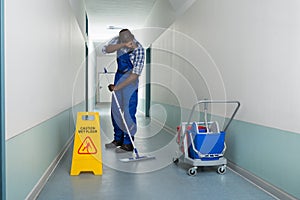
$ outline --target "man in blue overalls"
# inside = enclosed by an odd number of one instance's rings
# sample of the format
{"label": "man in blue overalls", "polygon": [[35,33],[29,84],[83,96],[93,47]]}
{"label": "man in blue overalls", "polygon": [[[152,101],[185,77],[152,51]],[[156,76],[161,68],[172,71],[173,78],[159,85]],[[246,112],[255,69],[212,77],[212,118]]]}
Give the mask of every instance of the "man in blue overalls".
{"label": "man in blue overalls", "polygon": [[[117,58],[118,68],[115,77],[114,84],[110,84],[108,87],[110,91],[114,91],[115,93],[121,108],[124,113],[125,120],[128,126],[131,136],[134,141],[134,136],[137,130],[136,119],[136,114],[138,99],[138,79],[142,72],[144,65],[144,61],[145,55],[144,50],[141,44],[136,40],[131,32],[127,29],[123,29],[119,32],[119,36],[114,38],[106,45],[102,48],[103,53],[112,53],[117,51]],[[112,96],[111,113],[112,122],[114,129],[114,140],[110,143],[105,145],[106,148],[113,148],[120,147],[116,149],[116,153],[121,153],[133,150],[133,146],[126,130],[115,100]]]}

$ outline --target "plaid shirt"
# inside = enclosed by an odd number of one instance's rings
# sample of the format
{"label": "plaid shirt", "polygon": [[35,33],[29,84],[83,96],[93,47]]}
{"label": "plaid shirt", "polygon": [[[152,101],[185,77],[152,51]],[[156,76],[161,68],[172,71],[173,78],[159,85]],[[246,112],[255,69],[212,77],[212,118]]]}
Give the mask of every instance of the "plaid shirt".
{"label": "plaid shirt", "polygon": [[[134,39],[134,41],[137,45],[138,47],[133,50],[129,55],[130,55],[130,59],[133,65],[133,69],[132,73],[139,75],[141,75],[144,65],[145,56],[145,52],[143,47],[142,46],[138,41]],[[109,45],[119,44],[119,37],[117,37],[119,36],[115,37],[111,40],[103,47],[102,51],[105,55],[107,53],[106,51],[106,47]],[[131,50],[127,48],[120,48],[122,49],[117,50],[122,52],[122,54],[127,53]]]}

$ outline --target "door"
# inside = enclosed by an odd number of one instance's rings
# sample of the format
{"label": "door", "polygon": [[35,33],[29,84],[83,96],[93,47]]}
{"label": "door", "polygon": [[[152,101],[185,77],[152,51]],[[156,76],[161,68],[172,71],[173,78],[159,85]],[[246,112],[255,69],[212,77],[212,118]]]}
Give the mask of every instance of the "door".
{"label": "door", "polygon": [[151,45],[150,47],[146,49],[146,77],[145,100],[145,116],[148,117],[150,116],[151,97]]}

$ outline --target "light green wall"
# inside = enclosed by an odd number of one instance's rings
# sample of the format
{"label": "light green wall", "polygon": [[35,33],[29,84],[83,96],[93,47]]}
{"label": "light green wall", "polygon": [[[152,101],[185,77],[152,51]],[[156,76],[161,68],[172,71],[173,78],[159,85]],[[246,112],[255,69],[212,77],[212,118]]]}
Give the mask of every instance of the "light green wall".
{"label": "light green wall", "polygon": [[300,146],[300,134],[290,132],[268,127],[235,120],[229,128],[226,140],[228,147],[226,154],[227,158],[239,166],[283,190],[288,193],[300,199],[300,192],[299,188],[300,184],[300,172],[299,168],[300,164],[300,158],[299,154]]}
{"label": "light green wall", "polygon": [[7,200],[25,199],[26,197],[32,190],[52,162],[63,149],[63,148],[72,135],[75,129],[75,125],[73,117],[73,111],[76,117],[77,110],[83,110],[83,104],[76,106],[76,110],[69,109],[38,125],[6,141],[6,189],[7,191],[6,196]]}

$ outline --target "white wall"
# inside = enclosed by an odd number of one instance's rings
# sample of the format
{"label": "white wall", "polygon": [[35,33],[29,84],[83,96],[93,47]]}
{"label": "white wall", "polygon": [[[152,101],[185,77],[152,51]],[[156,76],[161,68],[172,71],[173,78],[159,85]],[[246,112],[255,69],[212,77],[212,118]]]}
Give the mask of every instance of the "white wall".
{"label": "white wall", "polygon": [[[242,107],[237,117],[242,120],[258,124],[295,132],[300,132],[300,125],[298,121],[300,117],[300,95],[297,91],[300,86],[299,76],[300,72],[299,63],[300,41],[299,37],[300,33],[300,1],[296,0],[268,0],[264,1],[254,0],[241,1],[237,0],[218,1],[214,0],[197,0],[184,15],[176,20],[172,27],[176,31],[173,46],[173,51],[190,61],[193,67],[189,68],[188,65],[183,63],[182,68],[175,67],[187,78],[194,73],[188,72],[189,69],[196,70],[203,73],[210,94],[213,99],[220,98],[235,99],[241,101]],[[185,87],[180,84],[169,85],[173,91],[180,90],[184,91]],[[168,64],[176,67],[176,62],[172,58]],[[192,85],[197,85],[197,79],[191,81]],[[202,96],[201,90],[196,91],[197,96]],[[161,47],[159,39],[156,44]],[[153,77],[160,75],[158,71]],[[221,88],[224,82],[224,90]],[[181,36],[187,34],[186,38]]]}
{"label": "white wall", "polygon": [[155,3],[144,24],[144,28],[133,30],[133,32],[137,37],[144,47],[148,47],[173,23],[176,18],[181,16],[196,0],[157,0]]}
{"label": "white wall", "polygon": [[146,21],[143,29],[135,30],[134,34],[135,34],[144,47],[147,47],[152,44],[152,42],[156,40],[159,35],[163,33],[167,27],[168,28],[173,22],[176,17],[176,13],[170,2],[165,0],[157,0],[154,5]]}
{"label": "white wall", "polygon": [[73,12],[77,20],[77,22],[83,35],[85,36],[86,30],[86,14],[85,1],[81,0],[69,0],[71,6],[73,10]]}
{"label": "white wall", "polygon": [[[169,98],[174,98],[173,95],[161,93],[161,90],[152,91],[154,101],[165,101],[172,105],[178,101],[180,102],[180,107],[189,108],[200,99],[208,98],[219,99],[224,99],[225,97],[223,81],[215,64],[211,57],[202,45],[193,39],[183,33],[176,30],[173,24],[169,29],[164,32],[160,37],[152,46],[152,82],[163,87],[167,88],[176,96],[177,100],[175,101]],[[196,54],[190,52],[192,51]]]}
{"label": "white wall", "polygon": [[96,103],[96,99],[97,81],[97,55],[94,43],[91,41],[89,41],[88,44],[88,85],[88,92],[89,104],[88,109],[89,111],[93,111]]}
{"label": "white wall", "polygon": [[82,64],[84,57],[84,39],[68,0],[57,0],[47,1],[31,0],[27,1],[15,0],[5,0],[5,49],[6,57],[5,61],[6,95],[6,138],[9,139],[71,107],[75,104],[82,102],[84,97],[84,80]]}

